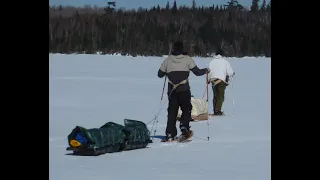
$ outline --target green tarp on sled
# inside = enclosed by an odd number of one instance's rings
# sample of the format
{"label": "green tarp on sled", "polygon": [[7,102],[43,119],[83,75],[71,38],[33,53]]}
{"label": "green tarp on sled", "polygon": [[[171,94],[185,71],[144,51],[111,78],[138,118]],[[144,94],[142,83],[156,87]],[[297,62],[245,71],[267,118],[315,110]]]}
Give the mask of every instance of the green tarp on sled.
{"label": "green tarp on sled", "polygon": [[109,122],[98,128],[87,129],[80,126],[76,126],[68,136],[68,142],[70,147],[66,150],[73,150],[74,154],[83,155],[98,155],[100,154],[116,152],[124,150],[129,150],[141,148],[145,148],[148,144],[152,142],[150,138],[150,132],[147,128],[146,124],[140,121],[135,120],[125,119],[124,122],[124,126],[113,122]]}

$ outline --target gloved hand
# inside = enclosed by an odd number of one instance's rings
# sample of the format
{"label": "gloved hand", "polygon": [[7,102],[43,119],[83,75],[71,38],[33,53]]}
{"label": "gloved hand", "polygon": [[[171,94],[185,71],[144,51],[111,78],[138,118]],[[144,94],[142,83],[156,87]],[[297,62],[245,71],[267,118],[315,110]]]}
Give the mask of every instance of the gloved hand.
{"label": "gloved hand", "polygon": [[210,71],[211,73],[210,68],[205,68],[207,69],[207,73],[210,73]]}

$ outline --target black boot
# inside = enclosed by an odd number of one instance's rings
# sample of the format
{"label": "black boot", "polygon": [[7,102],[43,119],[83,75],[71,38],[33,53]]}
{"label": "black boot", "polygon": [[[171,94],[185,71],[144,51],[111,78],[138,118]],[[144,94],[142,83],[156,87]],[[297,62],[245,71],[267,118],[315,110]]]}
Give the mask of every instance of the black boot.
{"label": "black boot", "polygon": [[218,110],[219,111],[216,111],[215,110],[214,115],[221,116],[225,114],[222,112],[222,111]]}

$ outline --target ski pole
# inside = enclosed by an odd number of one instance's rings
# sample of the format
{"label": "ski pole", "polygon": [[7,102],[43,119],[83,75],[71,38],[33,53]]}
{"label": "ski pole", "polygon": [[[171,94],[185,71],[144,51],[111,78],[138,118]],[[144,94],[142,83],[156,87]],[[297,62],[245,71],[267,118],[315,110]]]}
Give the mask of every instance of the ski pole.
{"label": "ski pole", "polygon": [[206,89],[207,95],[207,99],[206,99],[208,103],[209,98],[209,94],[208,87],[209,86],[208,81],[209,80],[208,76],[208,72],[206,72]]}
{"label": "ski pole", "polygon": [[208,116],[207,121],[208,133],[207,140],[209,141],[210,136],[209,129],[209,100],[208,102],[209,98],[209,94],[208,87],[209,86],[208,81],[209,80],[208,75],[208,70],[206,73],[206,85],[207,97],[206,102],[207,100],[207,110]]}
{"label": "ski pole", "polygon": [[[234,96],[232,100],[233,108],[233,115],[232,116],[236,115],[235,114],[235,103]],[[234,85],[234,77],[235,73],[233,73],[232,78],[232,84],[231,87],[233,91]]]}

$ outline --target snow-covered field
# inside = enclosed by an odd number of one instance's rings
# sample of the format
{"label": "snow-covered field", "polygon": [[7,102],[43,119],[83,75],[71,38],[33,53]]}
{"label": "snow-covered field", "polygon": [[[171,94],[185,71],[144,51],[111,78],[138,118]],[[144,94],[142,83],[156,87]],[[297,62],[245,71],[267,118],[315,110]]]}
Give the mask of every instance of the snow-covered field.
{"label": "snow-covered field", "polygon": [[[162,88],[164,79],[158,79],[157,73],[163,58],[157,57],[131,57],[100,55],[71,55],[49,54],[50,64],[50,88],[49,121],[50,125],[49,142],[49,166],[50,180],[139,180],[143,179],[156,180],[198,180],[202,179],[211,180],[271,180],[271,58],[229,58],[230,62],[236,74],[232,85],[228,85],[223,110],[228,116],[209,118],[210,141],[207,141],[208,129],[206,121],[190,123],[195,133],[191,143],[184,144],[173,143],[166,145],[156,138],[147,148],[138,150],[108,154],[95,157],[88,157],[65,155],[71,152],[66,151],[67,143],[67,136],[75,126],[79,125],[88,128],[97,128],[109,121],[122,124],[125,118],[140,120],[147,123],[152,120],[155,114],[159,110]],[[195,97],[202,98],[205,91],[205,76],[197,77],[191,73],[190,82],[192,92]],[[158,126],[156,135],[164,135],[167,114],[165,105],[160,114]],[[207,67],[211,58],[194,58],[200,68]],[[209,112],[212,112],[212,91],[210,87],[210,99]],[[233,115],[233,101],[234,99],[234,117]]]}

